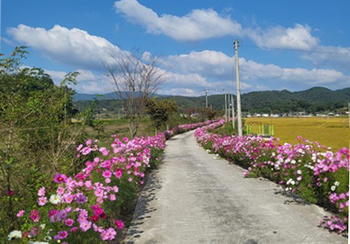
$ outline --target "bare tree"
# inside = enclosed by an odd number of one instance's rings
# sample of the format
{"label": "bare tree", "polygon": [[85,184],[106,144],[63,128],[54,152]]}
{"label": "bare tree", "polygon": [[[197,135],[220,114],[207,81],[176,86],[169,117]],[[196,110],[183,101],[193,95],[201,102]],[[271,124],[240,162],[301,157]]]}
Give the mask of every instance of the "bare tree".
{"label": "bare tree", "polygon": [[160,56],[141,55],[138,50],[131,52],[133,53],[125,52],[120,50],[112,54],[113,64],[111,65],[104,65],[115,86],[115,91],[119,99],[122,101],[125,115],[129,122],[129,126],[130,134],[132,138],[136,136],[139,127],[140,121],[146,112],[145,106],[148,98],[157,92],[164,79],[166,73],[159,68],[157,66],[160,60]]}

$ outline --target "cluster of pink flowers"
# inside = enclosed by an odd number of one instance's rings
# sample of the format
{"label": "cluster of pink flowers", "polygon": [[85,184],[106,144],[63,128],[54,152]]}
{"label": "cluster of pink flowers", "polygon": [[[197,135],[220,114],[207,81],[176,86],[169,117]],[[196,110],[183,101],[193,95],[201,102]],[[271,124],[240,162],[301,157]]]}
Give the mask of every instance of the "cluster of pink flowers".
{"label": "cluster of pink flowers", "polygon": [[[152,137],[135,138],[132,140],[125,138],[122,140],[113,135],[113,141],[108,149],[105,147],[99,147],[99,141],[87,140],[85,145],[80,145],[77,149],[79,158],[94,153],[93,160],[89,160],[85,163],[85,167],[79,173],[72,177],[59,173],[55,175],[53,181],[56,186],[53,193],[52,188],[46,187],[41,187],[38,191],[38,208],[30,211],[29,217],[32,222],[30,233],[26,231],[23,236],[33,241],[36,240],[40,241],[49,239],[53,239],[57,241],[74,241],[74,234],[88,233],[90,235],[97,233],[102,240],[114,240],[117,233],[117,229],[124,229],[124,223],[113,214],[113,209],[108,209],[108,202],[116,201],[119,190],[118,186],[123,180],[129,184],[142,184],[146,169],[150,166],[151,152],[151,148],[163,150],[165,146],[165,138],[163,134]],[[25,211],[21,210],[17,215],[20,218],[24,217]],[[46,225],[50,225],[50,231],[39,231],[44,229]],[[114,222],[114,227],[109,225]]]}
{"label": "cluster of pink flowers", "polygon": [[[332,226],[331,230],[335,230],[341,232],[347,230],[347,218],[342,218],[348,215],[349,197],[349,149],[344,148],[335,153],[326,150],[326,148],[316,143],[312,143],[298,136],[299,144],[293,145],[286,143],[280,146],[277,139],[271,137],[267,140],[261,137],[255,136],[225,136],[209,133],[209,130],[221,124],[217,123],[209,126],[200,128],[195,131],[195,135],[199,143],[207,149],[247,169],[244,173],[244,177],[253,176],[262,176],[270,179],[281,185],[286,190],[299,195],[307,200],[324,206],[336,212],[338,216],[333,216],[332,220],[336,219],[337,224]],[[327,227],[330,222],[325,221]],[[339,224],[341,221],[343,225]]]}
{"label": "cluster of pink flowers", "polygon": [[[73,177],[58,172],[53,179],[54,188],[42,186],[38,191],[38,208],[29,211],[29,218],[33,223],[22,226],[24,233],[20,235],[15,230],[16,234],[33,242],[54,240],[66,244],[70,241],[74,241],[77,235],[84,234],[93,238],[97,236],[105,241],[115,239],[118,229],[124,229],[124,224],[113,212],[109,203],[118,200],[119,186],[123,184],[144,184],[145,170],[153,164],[151,150],[163,151],[165,147],[165,136],[162,132],[156,136],[130,139],[126,138],[120,139],[115,135],[111,135],[112,141],[109,147],[100,145],[100,141],[88,139],[84,145],[82,144],[77,147],[77,157],[90,159],[85,162],[85,167]],[[207,122],[180,126],[182,132],[210,124],[211,120]],[[26,213],[25,209],[17,213],[17,218],[23,218]],[[170,136],[174,134],[173,130],[169,132]]]}

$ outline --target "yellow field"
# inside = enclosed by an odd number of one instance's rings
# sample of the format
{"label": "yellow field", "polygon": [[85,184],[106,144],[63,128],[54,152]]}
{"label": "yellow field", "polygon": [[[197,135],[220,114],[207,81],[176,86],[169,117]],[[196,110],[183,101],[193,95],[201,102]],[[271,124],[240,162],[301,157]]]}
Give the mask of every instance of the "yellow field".
{"label": "yellow field", "polygon": [[[349,119],[346,117],[332,117],[328,118],[324,117],[309,117],[305,118],[244,118],[246,125],[254,122],[265,124],[270,124],[274,125],[275,137],[281,139],[281,143],[287,142],[292,144],[296,144],[296,139],[299,135],[313,142],[317,141],[321,144],[331,148],[335,151],[343,147],[350,147],[350,138]],[[253,130],[257,131],[257,125],[254,123]]]}

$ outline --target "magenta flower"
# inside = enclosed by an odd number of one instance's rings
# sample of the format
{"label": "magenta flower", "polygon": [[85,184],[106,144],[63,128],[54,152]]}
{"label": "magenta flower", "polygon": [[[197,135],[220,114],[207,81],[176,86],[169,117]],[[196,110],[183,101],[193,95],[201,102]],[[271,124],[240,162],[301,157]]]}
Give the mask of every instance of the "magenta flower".
{"label": "magenta flower", "polygon": [[116,222],[115,223],[118,229],[123,229],[124,227],[124,223],[120,220],[116,220]]}
{"label": "magenta flower", "polygon": [[94,215],[89,218],[89,219],[94,222],[97,222],[99,218],[98,216]]}
{"label": "magenta flower", "polygon": [[93,210],[101,208],[99,204],[95,204],[97,205],[93,205],[92,204],[91,209],[93,209]]}
{"label": "magenta flower", "polygon": [[76,232],[78,229],[78,227],[72,227],[70,230],[70,232]]}
{"label": "magenta flower", "polygon": [[34,222],[39,222],[40,218],[40,216],[39,211],[35,209],[36,210],[34,210],[30,213],[30,217],[33,221]]}
{"label": "magenta flower", "polygon": [[104,211],[102,208],[97,208],[95,209],[94,210],[94,214],[97,216],[101,215]]}
{"label": "magenta flower", "polygon": [[67,231],[61,231],[57,234],[59,235],[54,236],[54,239],[57,240],[61,240],[65,239],[68,235]]}
{"label": "magenta flower", "polygon": [[65,221],[65,225],[70,227],[74,224],[74,220],[72,219],[66,219]]}
{"label": "magenta flower", "polygon": [[110,178],[112,176],[112,172],[108,170],[107,170],[103,172],[102,175],[102,176],[106,178]]}
{"label": "magenta flower", "polygon": [[54,178],[54,182],[59,183],[57,184],[65,183],[67,179],[66,175],[58,173],[59,174],[56,174]]}
{"label": "magenta flower", "polygon": [[122,169],[119,169],[114,173],[117,178],[120,179],[122,176]]}

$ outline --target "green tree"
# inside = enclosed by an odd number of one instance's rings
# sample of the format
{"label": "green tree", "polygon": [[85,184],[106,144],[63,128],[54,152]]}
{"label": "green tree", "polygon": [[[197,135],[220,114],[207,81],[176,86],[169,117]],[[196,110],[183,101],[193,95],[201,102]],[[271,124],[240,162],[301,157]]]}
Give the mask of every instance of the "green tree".
{"label": "green tree", "polygon": [[175,102],[170,100],[165,99],[163,100],[158,100],[155,98],[151,98],[153,99],[148,99],[146,103],[146,108],[147,112],[150,116],[157,130],[159,130],[166,125],[166,124],[171,116],[172,115],[177,112],[177,107]]}
{"label": "green tree", "polygon": [[25,47],[17,47],[12,54],[7,57],[1,54],[0,65],[0,183],[1,206],[0,211],[0,237],[15,226],[15,213],[26,205],[35,203],[37,188],[52,179],[53,174],[58,171],[65,171],[74,170],[76,159],[73,149],[82,134],[82,126],[71,124],[71,119],[74,113],[72,96],[75,92],[66,85],[71,82],[75,83],[76,73],[69,73],[58,87],[41,68],[21,68],[21,61],[27,53]]}

